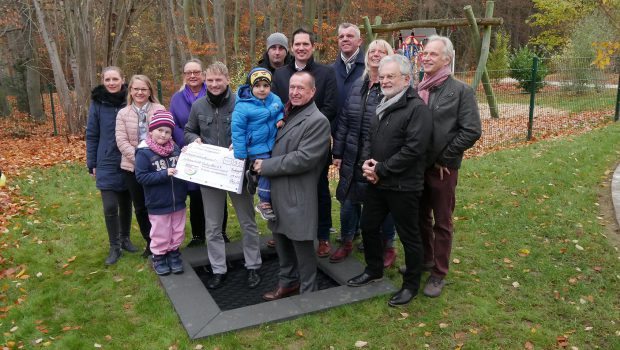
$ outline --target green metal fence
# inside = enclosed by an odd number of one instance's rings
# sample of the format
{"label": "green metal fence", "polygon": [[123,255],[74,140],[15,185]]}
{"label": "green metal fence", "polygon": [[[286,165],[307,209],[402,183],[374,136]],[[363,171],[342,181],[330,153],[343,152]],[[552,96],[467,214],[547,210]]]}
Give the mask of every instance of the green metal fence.
{"label": "green metal fence", "polygon": [[[532,65],[519,74],[515,70],[489,71],[491,82],[497,102],[498,118],[491,117],[491,113],[482,84],[475,89],[483,124],[483,136],[475,147],[484,149],[504,146],[514,143],[551,136],[572,129],[592,128],[603,123],[618,119],[618,107],[620,71],[618,65],[619,57],[612,58],[612,63],[602,70],[591,64],[591,58],[568,58],[541,59],[536,62],[532,60]],[[467,83],[471,83],[474,72],[457,72],[454,76]],[[545,70],[549,73],[540,81],[533,79],[540,70]],[[527,76],[519,81],[514,76]]]}

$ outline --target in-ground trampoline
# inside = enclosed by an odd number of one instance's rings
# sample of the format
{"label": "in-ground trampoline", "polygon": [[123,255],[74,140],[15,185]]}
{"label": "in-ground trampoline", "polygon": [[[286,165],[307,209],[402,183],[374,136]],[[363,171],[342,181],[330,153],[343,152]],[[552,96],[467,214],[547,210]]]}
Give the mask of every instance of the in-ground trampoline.
{"label": "in-ground trampoline", "polygon": [[224,332],[233,331],[266,323],[280,321],[331,308],[367,299],[396,291],[395,287],[386,280],[363,287],[354,288],[346,286],[346,281],[363,271],[364,265],[351,255],[343,262],[331,265],[328,258],[319,259],[319,269],[317,279],[319,289],[315,292],[267,302],[262,299],[261,295],[277,287],[278,261],[274,250],[266,246],[267,238],[263,237],[261,241],[261,249],[263,264],[260,270],[262,282],[256,289],[248,289],[246,279],[246,271],[243,265],[243,253],[240,241],[228,243],[226,249],[229,264],[227,278],[223,287],[215,290],[207,290],[205,286],[206,279],[211,275],[206,246],[182,249],[182,257],[184,262],[185,274],[164,276],[160,280],[190,338],[197,339]]}

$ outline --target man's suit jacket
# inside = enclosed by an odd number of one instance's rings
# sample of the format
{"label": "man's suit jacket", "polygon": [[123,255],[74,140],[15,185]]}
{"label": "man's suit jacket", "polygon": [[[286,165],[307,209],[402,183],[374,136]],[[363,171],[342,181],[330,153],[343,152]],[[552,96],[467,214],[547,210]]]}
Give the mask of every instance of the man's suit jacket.
{"label": "man's suit jacket", "polygon": [[277,217],[277,221],[269,222],[268,227],[274,232],[284,234],[290,239],[302,241],[315,239],[318,226],[318,209],[317,186],[319,176],[327,160],[330,144],[330,124],[328,120],[319,110],[313,101],[302,110],[290,118],[282,128],[278,130],[271,158],[262,160],[261,171],[261,176],[267,176],[271,181],[271,195],[272,207]]}

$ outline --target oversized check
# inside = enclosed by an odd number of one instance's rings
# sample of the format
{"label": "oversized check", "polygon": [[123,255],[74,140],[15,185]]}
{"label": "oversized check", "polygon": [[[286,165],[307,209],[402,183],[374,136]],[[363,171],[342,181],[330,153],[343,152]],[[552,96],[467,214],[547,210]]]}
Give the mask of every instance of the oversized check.
{"label": "oversized check", "polygon": [[192,143],[187,147],[186,151],[181,153],[176,167],[177,171],[176,177],[188,181],[241,194],[242,188],[245,162],[234,158],[233,151],[227,148],[210,145]]}

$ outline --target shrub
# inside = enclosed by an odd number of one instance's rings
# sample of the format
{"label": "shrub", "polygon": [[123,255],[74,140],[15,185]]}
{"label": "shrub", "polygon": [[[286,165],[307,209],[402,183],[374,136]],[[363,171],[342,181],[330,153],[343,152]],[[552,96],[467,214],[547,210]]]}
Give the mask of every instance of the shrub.
{"label": "shrub", "polygon": [[510,34],[509,34],[502,29],[495,34],[495,44],[492,50],[489,54],[487,65],[488,72],[491,79],[499,79],[504,78],[508,75],[510,54],[509,53]]}
{"label": "shrub", "polygon": [[[531,72],[533,64],[533,58],[538,56],[535,52],[526,47],[522,47],[514,52],[510,59],[510,76],[518,81],[518,84],[524,91],[529,92],[531,87]],[[544,87],[544,82],[543,80],[549,71],[547,67],[542,60],[539,60],[537,73],[535,79],[535,91],[538,91]]]}

